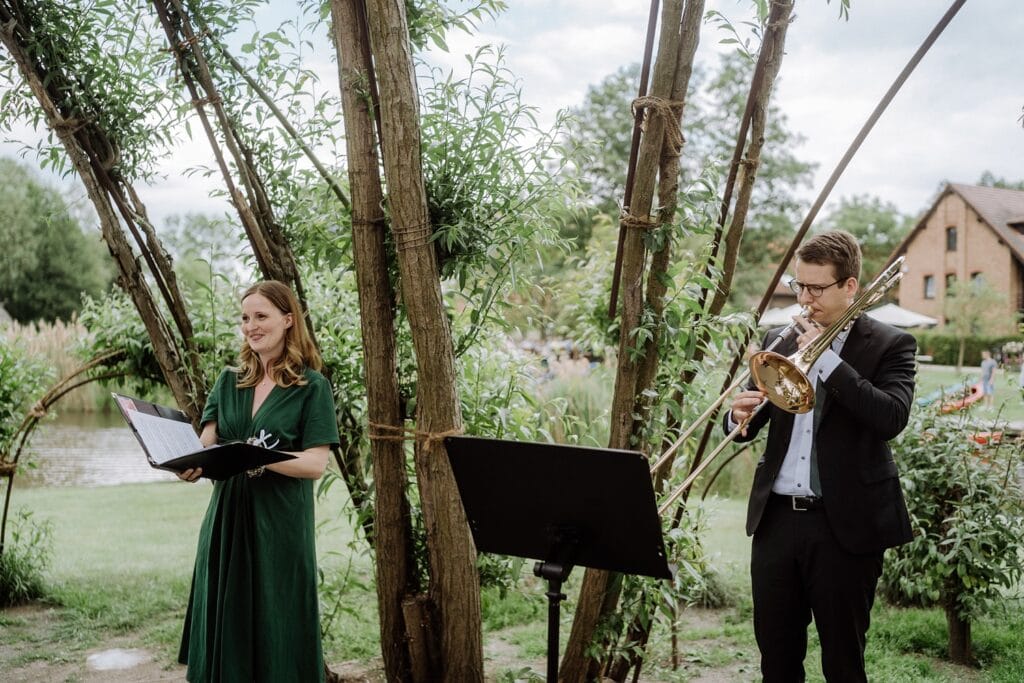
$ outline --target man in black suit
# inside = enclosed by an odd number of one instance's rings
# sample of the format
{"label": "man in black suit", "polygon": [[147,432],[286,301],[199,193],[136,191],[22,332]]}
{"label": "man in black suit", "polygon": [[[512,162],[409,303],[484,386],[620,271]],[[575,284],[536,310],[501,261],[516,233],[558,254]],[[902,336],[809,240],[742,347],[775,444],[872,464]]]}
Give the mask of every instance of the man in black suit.
{"label": "man in black suit", "polygon": [[[911,528],[894,460],[887,442],[897,436],[907,424],[914,390],[916,342],[911,335],[862,315],[843,331],[812,367],[808,378],[816,384],[814,409],[798,416],[768,405],[751,419],[737,441],[751,441],[765,424],[770,425],[765,452],[757,465],[748,507],[746,532],[753,536],[751,566],[755,634],[761,654],[761,669],[765,681],[803,681],[808,626],[813,616],[821,644],[823,673],[827,681],[865,681],[864,650],[876,585],[881,572],[883,549],[911,541]],[[861,262],[860,247],[850,233],[834,231],[815,236],[798,249],[793,286],[800,304],[810,309],[806,317],[796,316],[799,335],[774,349],[785,356],[804,347],[845,313],[858,291]],[[729,429],[744,422],[765,396],[757,390],[740,391],[724,421]],[[779,335],[781,328],[768,333],[766,344]]]}

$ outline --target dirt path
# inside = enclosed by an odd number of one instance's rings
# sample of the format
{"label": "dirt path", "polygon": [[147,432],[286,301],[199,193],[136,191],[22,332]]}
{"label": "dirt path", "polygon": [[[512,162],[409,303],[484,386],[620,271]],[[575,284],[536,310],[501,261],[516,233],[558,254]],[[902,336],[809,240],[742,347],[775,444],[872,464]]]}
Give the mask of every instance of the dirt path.
{"label": "dirt path", "polygon": [[[137,640],[130,635],[109,638],[99,646],[85,650],[52,655],[45,659],[36,659],[40,650],[36,645],[48,643],[61,626],[55,609],[42,605],[35,604],[0,610],[0,668],[2,680],[34,683],[186,683],[185,667],[170,660],[169,652],[155,653],[139,646]],[[378,666],[359,662],[331,663],[330,669],[340,675],[344,683],[383,683],[384,677]]]}
{"label": "dirt path", "polygon": [[[109,638],[96,647],[54,654],[53,635],[61,632],[61,621],[56,610],[46,606],[32,605],[0,610],[0,680],[30,683],[185,683],[185,667],[171,660],[173,653],[148,651],[130,634]],[[681,614],[678,670],[670,673],[669,652],[650,653],[652,658],[661,657],[661,676],[649,669],[639,679],[645,683],[685,680],[689,683],[732,683],[759,680],[756,647],[723,635],[723,622],[729,610],[688,609]],[[545,670],[544,657],[523,660],[521,647],[514,645],[516,626],[503,632],[489,635],[485,642],[485,665],[489,681],[496,681],[508,672],[530,670],[542,680]],[[343,683],[386,683],[381,663],[378,659],[370,662],[354,661],[331,663],[329,668],[339,675]],[[952,680],[973,682],[983,680],[982,672],[935,661],[942,673]],[[126,668],[102,668],[119,662],[131,665]],[[37,659],[39,652],[47,652],[47,659]]]}
{"label": "dirt path", "polygon": [[[61,621],[55,608],[34,604],[0,611],[0,628],[4,634],[0,641],[0,669],[4,679],[30,683],[185,683],[185,667],[171,660],[172,653],[150,651],[140,646],[137,638],[129,634],[109,638],[96,647],[53,654],[52,635],[61,631]],[[485,663],[489,680],[494,681],[504,672],[530,670],[542,678],[547,664],[542,657],[524,661],[519,647],[505,639],[514,633],[514,628],[505,633],[492,634],[485,643]],[[733,662],[724,666],[710,665],[701,654],[715,649],[719,646],[710,639],[707,644],[690,641],[682,661],[682,668],[688,675],[687,680],[699,683],[721,683],[750,680],[743,670],[743,662]],[[330,664],[330,669],[339,675],[344,683],[385,683],[380,660],[368,662],[353,661]],[[719,618],[714,612],[696,611],[686,618],[695,622],[688,625],[712,629]],[[659,683],[662,679],[645,675],[640,678],[646,683]],[[40,651],[48,652],[47,659],[38,659]]]}

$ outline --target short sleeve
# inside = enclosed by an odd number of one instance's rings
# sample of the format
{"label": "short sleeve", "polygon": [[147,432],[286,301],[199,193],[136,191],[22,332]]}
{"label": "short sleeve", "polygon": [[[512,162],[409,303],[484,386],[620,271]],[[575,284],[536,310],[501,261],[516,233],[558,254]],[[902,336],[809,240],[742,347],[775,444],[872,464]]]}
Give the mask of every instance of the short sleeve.
{"label": "short sleeve", "polygon": [[223,369],[217,379],[213,387],[209,393],[207,399],[200,421],[201,426],[211,421],[217,421],[219,414],[220,403],[225,384],[233,379],[234,373],[227,369]]}
{"label": "short sleeve", "polygon": [[303,410],[303,423],[301,429],[301,450],[324,445],[338,445],[340,441],[331,386],[325,377],[317,373],[309,372],[307,376],[309,383],[307,387],[307,394]]}

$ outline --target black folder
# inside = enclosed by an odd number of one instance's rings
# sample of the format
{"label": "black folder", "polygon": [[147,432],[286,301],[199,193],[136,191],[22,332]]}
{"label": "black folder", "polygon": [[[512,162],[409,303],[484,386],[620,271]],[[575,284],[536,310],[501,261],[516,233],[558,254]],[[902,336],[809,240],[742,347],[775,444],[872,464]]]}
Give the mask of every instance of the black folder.
{"label": "black folder", "polygon": [[133,420],[134,415],[139,413],[164,420],[191,425],[190,420],[182,411],[132,397],[114,393],[115,402],[142,448],[151,467],[178,473],[198,467],[202,468],[202,477],[217,480],[224,480],[248,470],[294,458],[295,456],[283,452],[244,442],[228,442],[160,459],[153,456],[154,444],[148,444]]}

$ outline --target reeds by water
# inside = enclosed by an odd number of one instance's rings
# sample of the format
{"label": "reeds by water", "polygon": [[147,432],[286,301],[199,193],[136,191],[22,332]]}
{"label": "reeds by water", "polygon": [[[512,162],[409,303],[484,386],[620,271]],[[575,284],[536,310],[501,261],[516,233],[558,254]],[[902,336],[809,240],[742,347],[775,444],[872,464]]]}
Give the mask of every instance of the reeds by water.
{"label": "reeds by water", "polygon": [[[81,341],[89,335],[85,328],[76,320],[68,322],[58,320],[52,323],[42,322],[23,324],[13,321],[0,328],[0,336],[8,343],[16,344],[27,351],[31,356],[41,359],[52,369],[52,384],[74,371],[84,362],[76,353]],[[109,390],[94,382],[70,392],[60,400],[58,409],[63,412],[92,412],[107,409]]]}

